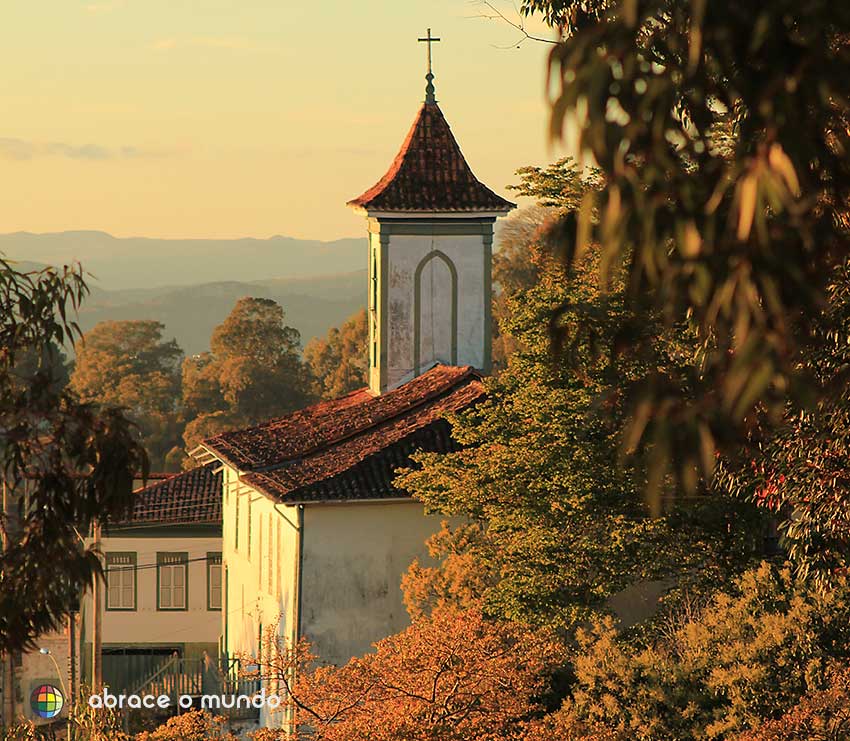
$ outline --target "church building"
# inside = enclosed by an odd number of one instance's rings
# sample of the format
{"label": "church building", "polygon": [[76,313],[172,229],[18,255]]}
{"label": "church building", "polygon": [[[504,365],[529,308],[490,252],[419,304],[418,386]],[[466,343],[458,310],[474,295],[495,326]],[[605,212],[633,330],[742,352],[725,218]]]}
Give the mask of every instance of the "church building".
{"label": "church building", "polygon": [[[393,486],[395,470],[408,464],[413,451],[447,452],[456,448],[446,416],[470,407],[485,395],[481,377],[489,371],[491,350],[491,255],[494,221],[515,207],[478,181],[466,161],[435,98],[429,51],[426,97],[399,152],[383,178],[348,204],[364,215],[368,226],[369,387],[251,428],[223,433],[203,442],[194,455],[201,464],[213,464],[223,475],[223,565],[222,646],[227,657],[268,655],[264,637],[272,625],[283,643],[291,644],[306,635],[321,660],[339,665],[370,650],[372,643],[409,625],[400,590],[401,577],[415,557],[428,561],[425,540],[439,528],[440,518],[426,515],[421,504]],[[279,725],[282,718],[262,717],[262,724]]]}

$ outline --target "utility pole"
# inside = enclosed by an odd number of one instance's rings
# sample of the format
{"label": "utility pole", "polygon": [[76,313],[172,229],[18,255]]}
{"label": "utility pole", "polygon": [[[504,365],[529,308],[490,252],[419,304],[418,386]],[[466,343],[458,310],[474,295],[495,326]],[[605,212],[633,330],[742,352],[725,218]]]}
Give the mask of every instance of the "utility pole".
{"label": "utility pole", "polygon": [[[96,575],[93,582],[92,597],[92,689],[95,694],[102,689],[102,630],[102,583],[100,577]],[[101,527],[99,522],[95,522],[93,529],[93,545],[96,552],[100,552]]]}
{"label": "utility pole", "polygon": [[[69,696],[67,699],[69,711],[69,715],[73,714],[75,704],[77,697],[77,671],[76,632],[76,611],[72,609],[69,613],[68,638],[69,660]],[[71,723],[68,723],[68,741],[74,741],[74,729]]]}

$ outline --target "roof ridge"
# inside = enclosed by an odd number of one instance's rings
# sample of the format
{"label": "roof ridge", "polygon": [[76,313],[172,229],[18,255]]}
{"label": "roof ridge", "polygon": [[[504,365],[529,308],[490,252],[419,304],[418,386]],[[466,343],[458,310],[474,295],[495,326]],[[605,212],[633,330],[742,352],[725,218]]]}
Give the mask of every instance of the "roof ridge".
{"label": "roof ridge", "polygon": [[445,396],[452,392],[459,386],[460,382],[479,375],[472,366],[458,366],[464,368],[464,372],[443,388],[432,390],[411,404],[390,414],[367,426],[360,427],[344,435],[330,439],[312,447],[300,451],[298,455],[283,460],[273,465],[258,467],[250,469],[250,473],[263,474],[284,468],[286,465],[316,454],[353,439],[369,431],[381,428],[441,397]]}

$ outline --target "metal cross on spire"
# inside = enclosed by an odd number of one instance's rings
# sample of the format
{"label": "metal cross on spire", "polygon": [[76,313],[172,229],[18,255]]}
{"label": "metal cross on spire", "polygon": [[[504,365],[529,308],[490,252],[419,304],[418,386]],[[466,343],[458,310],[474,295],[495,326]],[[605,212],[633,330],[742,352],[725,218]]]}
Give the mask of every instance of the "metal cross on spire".
{"label": "metal cross on spire", "polygon": [[432,37],[430,28],[428,28],[426,37],[422,38],[418,38],[418,42],[427,42],[427,51],[426,98],[425,100],[426,104],[436,104],[435,91],[433,83],[434,76],[432,72],[432,43],[441,41],[441,39],[436,37]]}

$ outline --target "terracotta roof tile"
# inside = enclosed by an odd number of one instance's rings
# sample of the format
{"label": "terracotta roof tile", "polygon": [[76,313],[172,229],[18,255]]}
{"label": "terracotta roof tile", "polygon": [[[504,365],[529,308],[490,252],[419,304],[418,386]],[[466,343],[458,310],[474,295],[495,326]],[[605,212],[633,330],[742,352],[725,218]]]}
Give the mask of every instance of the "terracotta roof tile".
{"label": "terracotta roof tile", "polygon": [[483,397],[485,392],[479,375],[470,367],[438,366],[385,395],[373,396],[364,389],[332,402],[327,402],[250,429],[223,434],[204,442],[204,446],[219,458],[247,473],[242,480],[279,501],[310,501],[332,499],[355,499],[398,496],[392,485],[395,468],[409,463],[409,454],[417,449],[446,453],[455,448],[445,416],[469,407]]}
{"label": "terracotta roof tile", "polygon": [[348,202],[348,205],[378,212],[489,212],[505,213],[514,208],[514,204],[499,196],[480,182],[470,169],[438,105],[425,103],[421,108],[397,156],[387,172],[375,185],[360,196]]}
{"label": "terracotta roof tile", "polygon": [[220,465],[217,461],[170,477],[138,490],[135,494],[135,499],[132,514],[125,524],[148,523],[187,524],[222,524],[221,500],[222,496],[222,471],[214,472]]}
{"label": "terracotta roof tile", "polygon": [[411,409],[443,395],[458,385],[464,385],[477,376],[474,368],[437,365],[426,373],[385,394],[375,396],[364,388],[334,400],[320,403],[299,411],[254,427],[224,433],[204,441],[203,445],[222,460],[242,471],[253,471],[273,468],[317,452],[363,432],[397,416],[407,414]]}

